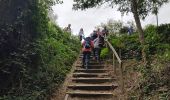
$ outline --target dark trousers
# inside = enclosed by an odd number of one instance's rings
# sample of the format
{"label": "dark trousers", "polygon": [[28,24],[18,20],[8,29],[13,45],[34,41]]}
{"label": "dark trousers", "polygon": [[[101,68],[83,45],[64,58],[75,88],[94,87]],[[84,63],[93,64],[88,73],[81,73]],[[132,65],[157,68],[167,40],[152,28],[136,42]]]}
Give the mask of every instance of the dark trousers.
{"label": "dark trousers", "polygon": [[94,47],[92,51],[93,53],[93,57],[95,57],[95,51]]}
{"label": "dark trousers", "polygon": [[79,36],[80,42],[82,40],[82,36]]}
{"label": "dark trousers", "polygon": [[[87,60],[87,61],[89,64],[91,52],[89,51],[84,51],[83,54],[83,60],[82,58],[83,66],[85,64],[85,60]],[[86,57],[87,57],[88,58],[86,58]]]}
{"label": "dark trousers", "polygon": [[96,60],[100,61],[100,58],[101,48],[94,48],[95,52],[95,56]]}

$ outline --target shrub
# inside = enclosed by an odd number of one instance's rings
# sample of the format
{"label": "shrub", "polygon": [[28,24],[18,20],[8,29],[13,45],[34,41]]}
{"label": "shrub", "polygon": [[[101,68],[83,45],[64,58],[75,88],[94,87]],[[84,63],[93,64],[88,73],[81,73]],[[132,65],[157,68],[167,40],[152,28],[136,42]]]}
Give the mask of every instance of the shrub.
{"label": "shrub", "polygon": [[[53,3],[52,0],[31,0],[27,0],[19,3],[15,1],[11,1],[11,3],[15,2],[13,5],[19,8],[26,5],[26,9],[21,9],[16,12],[17,18],[13,18],[14,22],[10,27],[2,25],[4,28],[0,28],[0,36],[3,32],[5,34],[0,37],[0,44],[2,44],[0,48],[0,64],[0,94],[0,99],[11,100],[49,100],[48,96],[52,93],[53,89],[56,89],[63,82],[66,75],[70,69],[79,52],[80,47],[79,40],[75,36],[71,36],[67,33],[62,31],[60,27],[50,21],[47,14],[50,7],[49,3]],[[23,5],[19,4],[23,2]],[[10,9],[11,12],[11,7]],[[7,19],[10,20],[12,19]],[[5,19],[4,22],[5,24]],[[1,22],[0,25],[1,27]]]}
{"label": "shrub", "polygon": [[102,58],[106,58],[109,54],[109,49],[107,48],[103,48],[101,51],[100,57]]}

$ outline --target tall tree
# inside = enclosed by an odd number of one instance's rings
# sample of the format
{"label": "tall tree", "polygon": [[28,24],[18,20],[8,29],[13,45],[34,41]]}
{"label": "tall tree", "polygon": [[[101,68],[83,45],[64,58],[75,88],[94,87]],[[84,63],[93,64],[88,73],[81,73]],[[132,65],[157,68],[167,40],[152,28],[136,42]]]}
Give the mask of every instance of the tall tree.
{"label": "tall tree", "polygon": [[125,13],[129,13],[129,12],[133,13],[134,18],[136,23],[137,29],[139,33],[139,39],[143,48],[142,51],[142,56],[144,64],[146,63],[146,57],[145,48],[144,43],[145,45],[144,36],[144,32],[142,28],[140,19],[145,19],[146,16],[151,12],[152,12],[155,7],[154,4],[158,4],[159,5],[158,8],[165,3],[166,3],[170,0],[74,0],[75,3],[73,5],[73,9],[77,10],[79,9],[84,10],[88,8],[91,8],[103,5],[103,4],[112,7],[115,5],[118,5],[118,11],[119,11],[124,14]]}

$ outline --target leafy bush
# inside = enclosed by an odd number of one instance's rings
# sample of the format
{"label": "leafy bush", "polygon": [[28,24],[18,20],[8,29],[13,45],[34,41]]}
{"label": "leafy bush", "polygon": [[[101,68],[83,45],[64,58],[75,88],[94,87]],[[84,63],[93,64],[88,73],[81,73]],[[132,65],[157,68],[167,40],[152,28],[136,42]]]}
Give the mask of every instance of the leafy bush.
{"label": "leafy bush", "polygon": [[[145,31],[145,42],[146,44],[144,45],[146,49],[146,51],[145,51],[148,57],[148,62],[146,66],[139,66],[137,67],[139,72],[142,74],[140,79],[139,88],[134,91],[136,94],[136,91],[138,91],[142,99],[153,99],[155,95],[161,100],[168,100],[170,95],[169,96],[170,91],[168,89],[170,88],[169,81],[169,73],[168,73],[170,66],[169,68],[170,54],[170,46],[168,38],[169,35],[166,33],[169,28],[168,25],[162,25],[157,28],[157,27],[153,25],[149,25],[145,28],[144,33]],[[131,45],[134,45],[133,41]],[[133,95],[132,98],[134,97]]]}
{"label": "leafy bush", "polygon": [[160,37],[160,42],[163,43],[170,43],[170,24],[163,24],[159,26],[157,30],[158,30],[158,33]]}
{"label": "leafy bush", "polygon": [[[28,0],[21,3],[28,3],[27,7],[21,10],[21,17],[18,13],[17,19],[14,18],[14,21],[10,27],[7,27],[10,25],[0,25],[4,27],[0,29],[0,36],[2,33],[7,34],[0,37],[0,44],[2,44],[0,48],[0,64],[0,99],[7,100],[45,100],[49,99],[48,96],[52,93],[53,89],[55,89],[60,85],[61,85],[66,75],[69,71],[75,59],[79,52],[80,47],[79,40],[74,36],[70,36],[70,34],[63,32],[61,28],[51,22],[48,17],[48,11],[53,0],[34,0],[32,1]],[[18,3],[17,7],[22,5]],[[10,2],[15,2],[14,0]],[[12,19],[7,19],[10,20]]]}
{"label": "leafy bush", "polygon": [[135,57],[136,59],[140,59],[141,57],[140,58],[141,52],[141,48],[140,43],[138,39],[138,34],[131,34],[133,35],[128,36],[130,35],[123,35],[119,37],[115,37],[115,36],[110,37],[110,40],[113,46],[116,50],[118,53],[118,49],[121,49],[121,54],[122,56],[123,54],[122,59],[126,59]]}
{"label": "leafy bush", "polygon": [[[150,55],[158,54],[158,56],[165,56],[162,58],[167,58],[167,60],[169,56],[167,52],[169,50],[170,50],[170,44],[169,46],[170,41],[168,40],[169,34],[168,35],[167,30],[169,30],[170,29],[169,24],[164,24],[166,25],[162,25],[157,28],[156,26],[152,25],[148,25],[145,29],[145,39],[147,47],[146,51],[147,55],[148,55],[152,54]],[[163,53],[165,53],[166,51],[166,54]]]}
{"label": "leafy bush", "polygon": [[[152,99],[153,99],[152,96],[156,95],[158,96],[160,100],[168,100],[168,99],[170,96],[170,92],[168,89],[170,88],[169,81],[169,72],[170,66],[169,68],[170,60],[170,51],[169,30],[170,27],[169,24],[164,24],[166,25],[162,25],[157,28],[157,27],[153,25],[149,25],[144,29],[145,37],[145,44],[144,44],[146,55],[147,53],[147,60],[148,62],[146,66],[144,66],[140,65],[134,68],[135,69],[141,74],[140,78],[139,87],[132,93],[130,98],[133,99],[137,99],[135,95],[138,95],[137,92],[139,92],[141,98],[145,100]],[[122,53],[122,59],[126,59],[135,58],[138,60],[142,59],[141,58],[141,49],[142,47],[140,43],[138,38],[138,34],[133,34],[130,36],[126,35],[122,35],[118,37],[114,36],[110,37],[109,39],[116,50],[121,49]]]}
{"label": "leafy bush", "polygon": [[109,53],[109,49],[107,48],[103,48],[101,51],[100,57],[102,58],[106,58],[107,57]]}
{"label": "leafy bush", "polygon": [[128,27],[124,26],[124,27],[120,29],[119,33],[126,34],[128,33]]}

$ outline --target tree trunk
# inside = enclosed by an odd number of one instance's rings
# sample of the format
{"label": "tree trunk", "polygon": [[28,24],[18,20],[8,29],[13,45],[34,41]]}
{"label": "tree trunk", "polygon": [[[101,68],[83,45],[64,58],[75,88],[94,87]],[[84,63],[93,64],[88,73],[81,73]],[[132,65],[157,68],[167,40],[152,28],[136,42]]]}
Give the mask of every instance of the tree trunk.
{"label": "tree trunk", "polygon": [[142,46],[142,59],[145,66],[146,62],[146,57],[145,48],[144,43],[145,45],[144,36],[144,32],[142,28],[139,16],[137,9],[138,9],[137,6],[138,6],[136,0],[132,0],[132,7],[131,5],[132,9],[132,12],[134,17],[138,32],[139,32],[139,39]]}
{"label": "tree trunk", "polygon": [[157,27],[158,29],[158,13],[156,13],[156,15]]}

